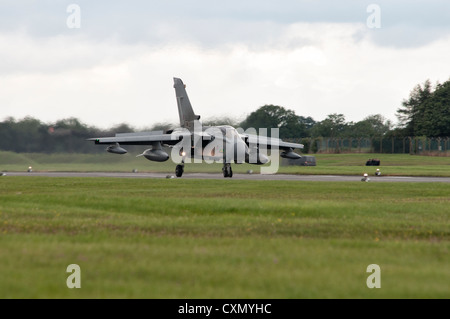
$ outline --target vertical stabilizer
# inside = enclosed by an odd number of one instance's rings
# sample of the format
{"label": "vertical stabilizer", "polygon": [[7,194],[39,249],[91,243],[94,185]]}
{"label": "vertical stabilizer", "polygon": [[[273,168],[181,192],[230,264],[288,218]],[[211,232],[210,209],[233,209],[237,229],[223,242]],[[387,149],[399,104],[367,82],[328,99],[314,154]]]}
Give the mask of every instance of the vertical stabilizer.
{"label": "vertical stabilizer", "polygon": [[186,91],[185,86],[181,79],[177,78],[174,78],[174,85],[176,96],[181,127],[186,128],[192,131],[194,126],[194,121],[199,120],[200,116],[195,114],[193,110]]}

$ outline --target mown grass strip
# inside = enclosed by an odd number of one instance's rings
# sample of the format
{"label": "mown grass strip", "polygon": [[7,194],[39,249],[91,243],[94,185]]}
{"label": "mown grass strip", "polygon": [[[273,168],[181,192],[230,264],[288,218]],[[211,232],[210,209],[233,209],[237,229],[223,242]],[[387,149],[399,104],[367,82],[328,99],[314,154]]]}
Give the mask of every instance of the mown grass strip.
{"label": "mown grass strip", "polygon": [[[449,239],[450,185],[443,183],[344,183],[216,180],[80,178],[11,177],[3,176],[0,186],[0,298],[102,298],[361,298],[447,298],[450,275]],[[66,288],[66,266],[73,263],[79,264],[82,270],[82,289],[74,290]],[[373,263],[379,264],[382,271],[382,288],[375,290],[366,287],[366,267]]]}

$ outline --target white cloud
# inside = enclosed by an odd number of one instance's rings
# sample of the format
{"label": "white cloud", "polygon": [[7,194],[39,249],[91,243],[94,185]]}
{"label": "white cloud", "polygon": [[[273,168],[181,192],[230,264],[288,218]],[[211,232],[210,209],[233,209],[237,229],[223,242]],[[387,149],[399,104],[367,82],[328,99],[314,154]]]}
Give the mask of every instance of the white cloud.
{"label": "white cloud", "polygon": [[[357,121],[368,115],[379,113],[393,120],[396,109],[414,86],[428,79],[442,82],[448,80],[449,74],[445,68],[450,52],[450,38],[446,36],[423,47],[398,49],[378,46],[371,41],[374,32],[361,23],[297,23],[278,25],[268,22],[247,23],[247,34],[259,34],[259,41],[232,41],[233,37],[219,45],[205,46],[191,39],[164,42],[157,45],[140,42],[124,43],[113,36],[99,41],[84,34],[64,35],[42,38],[33,37],[23,31],[0,33],[0,46],[5,49],[0,52],[0,119],[9,116],[19,118],[30,115],[47,122],[69,117],[76,117],[89,124],[104,127],[124,122],[140,127],[149,126],[157,122],[178,120],[172,77],[181,77],[187,85],[190,98],[196,112],[203,118],[225,116],[241,118],[265,104],[277,104],[294,110],[298,115],[311,116],[316,120],[322,120],[330,113],[343,113],[348,120]],[[176,32],[161,25],[158,31],[160,37],[169,37]]]}

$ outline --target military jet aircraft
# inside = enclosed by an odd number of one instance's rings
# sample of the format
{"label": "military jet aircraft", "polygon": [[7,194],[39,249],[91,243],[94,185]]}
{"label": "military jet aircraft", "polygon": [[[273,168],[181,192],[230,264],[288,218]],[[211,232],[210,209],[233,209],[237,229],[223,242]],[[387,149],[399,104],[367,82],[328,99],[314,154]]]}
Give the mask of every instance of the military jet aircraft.
{"label": "military jet aircraft", "polygon": [[174,77],[174,83],[180,123],[180,127],[165,131],[157,131],[130,133],[118,133],[113,137],[101,137],[87,139],[96,143],[110,145],[106,150],[111,153],[120,154],[128,153],[122,145],[151,145],[152,148],[146,150],[138,156],[143,156],[148,160],[160,162],[166,161],[171,157],[161,146],[172,147],[172,160],[177,163],[175,171],[175,175],[180,178],[183,174],[186,159],[194,159],[194,163],[200,163],[204,161],[208,163],[215,162],[223,162],[222,172],[224,177],[232,178],[233,174],[231,163],[241,164],[245,162],[259,165],[268,163],[270,159],[266,150],[271,149],[271,156],[279,154],[279,149],[283,150],[280,157],[294,159],[302,158],[293,149],[303,149],[302,144],[284,142],[277,137],[278,129],[271,129],[272,136],[267,138],[267,132],[258,135],[256,129],[243,131],[228,125],[209,127],[202,127],[200,120],[200,116],[195,114],[186,91],[186,87],[181,79]]}

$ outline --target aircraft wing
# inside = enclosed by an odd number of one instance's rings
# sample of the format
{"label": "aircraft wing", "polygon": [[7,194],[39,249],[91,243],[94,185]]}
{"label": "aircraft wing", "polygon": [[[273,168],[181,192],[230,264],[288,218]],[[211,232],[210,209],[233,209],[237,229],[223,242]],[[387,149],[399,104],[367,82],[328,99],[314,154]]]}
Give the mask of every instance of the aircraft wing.
{"label": "aircraft wing", "polygon": [[91,138],[87,141],[93,141],[97,144],[114,144],[118,143],[124,145],[151,145],[156,142],[161,142],[162,144],[173,145],[177,144],[183,137],[185,135],[191,135],[188,133],[167,134],[162,131],[153,131],[149,132],[129,133],[118,133],[113,137],[109,137]]}
{"label": "aircraft wing", "polygon": [[244,134],[240,136],[243,137],[247,144],[250,148],[254,145],[258,147],[264,147],[267,149],[272,149],[277,147],[283,151],[280,155],[281,157],[285,158],[294,159],[298,159],[302,156],[294,152],[294,149],[303,149],[304,145],[302,144],[286,142],[278,138],[273,138],[264,136],[260,136],[248,134]]}
{"label": "aircraft wing", "polygon": [[286,150],[286,151],[290,149],[303,149],[305,145],[296,143],[285,142],[278,138],[274,138],[262,136],[248,134],[244,134],[240,136],[243,136],[249,145],[251,144],[260,146],[260,145],[268,147],[266,148],[270,148],[273,146],[278,146],[279,149]]}

